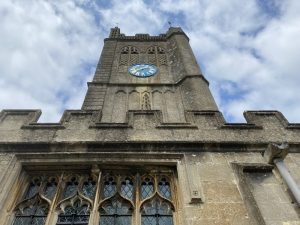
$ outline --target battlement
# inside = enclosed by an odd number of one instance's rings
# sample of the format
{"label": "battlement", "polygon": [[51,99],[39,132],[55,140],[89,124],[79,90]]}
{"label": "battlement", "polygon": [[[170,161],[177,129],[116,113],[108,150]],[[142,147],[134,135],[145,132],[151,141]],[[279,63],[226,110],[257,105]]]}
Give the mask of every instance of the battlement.
{"label": "battlement", "polygon": [[137,41],[166,41],[166,40],[174,35],[178,34],[179,35],[183,35],[189,40],[188,36],[186,35],[180,27],[170,27],[168,31],[164,34],[160,34],[156,36],[151,36],[151,35],[146,33],[144,34],[136,34],[133,36],[128,36],[123,33],[120,32],[120,28],[118,27],[114,27],[116,28],[111,28],[109,38],[105,39],[106,40],[121,40],[132,41],[130,40]]}
{"label": "battlement", "polygon": [[125,123],[101,123],[101,111],[73,110],[66,110],[58,123],[38,123],[37,121],[41,114],[41,110],[3,110],[0,114],[0,143],[53,143],[69,141],[94,142],[104,143],[109,142],[153,142],[175,142],[189,141],[195,143],[246,143],[250,145],[254,145],[259,143],[280,142],[285,141],[295,145],[300,145],[300,124],[293,123],[289,123],[285,117],[278,111],[246,111],[244,114],[247,123],[227,123],[220,111],[185,111],[186,122],[178,123],[171,123],[165,122],[161,110],[128,110]]}

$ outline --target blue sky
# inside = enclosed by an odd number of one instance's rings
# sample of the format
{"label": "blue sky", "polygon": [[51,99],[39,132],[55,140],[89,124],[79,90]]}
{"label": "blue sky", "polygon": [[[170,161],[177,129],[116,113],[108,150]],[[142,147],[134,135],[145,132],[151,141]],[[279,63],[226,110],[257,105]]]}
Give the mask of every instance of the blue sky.
{"label": "blue sky", "polygon": [[299,73],[300,69],[300,1],[296,0],[214,0],[163,0],[157,1],[143,0],[102,0],[98,1],[86,0],[9,0],[0,2],[0,109],[43,109],[41,121],[58,122],[65,109],[80,109],[87,87],[86,82],[91,81],[103,44],[103,39],[108,35],[110,28],[118,24],[124,34],[147,33],[154,35],[166,32],[170,20],[173,26],[181,26],[190,38],[190,43],[205,76],[210,82],[210,87],[219,107],[228,122],[244,122],[243,110],[280,110],[290,122],[300,122],[300,96],[298,92],[300,81]]}

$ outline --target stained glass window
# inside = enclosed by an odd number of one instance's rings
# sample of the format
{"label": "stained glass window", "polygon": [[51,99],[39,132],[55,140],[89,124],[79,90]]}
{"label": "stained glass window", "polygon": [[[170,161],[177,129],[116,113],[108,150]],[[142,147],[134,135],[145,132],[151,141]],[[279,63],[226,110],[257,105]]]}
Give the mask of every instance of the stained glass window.
{"label": "stained glass window", "polygon": [[73,206],[69,206],[65,208],[64,212],[59,215],[58,218],[57,225],[76,225],[74,224],[81,225],[88,225],[89,218],[89,214],[90,210],[88,206],[83,204],[82,206],[80,201],[76,201]]}

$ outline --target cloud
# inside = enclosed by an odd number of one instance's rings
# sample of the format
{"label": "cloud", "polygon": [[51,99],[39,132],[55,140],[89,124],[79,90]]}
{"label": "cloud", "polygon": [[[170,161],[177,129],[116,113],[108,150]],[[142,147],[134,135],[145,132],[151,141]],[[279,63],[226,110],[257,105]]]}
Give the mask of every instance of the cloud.
{"label": "cloud", "polygon": [[163,0],[159,1],[141,0],[116,1],[68,0],[64,1],[56,0],[15,0],[0,2],[0,31],[1,35],[0,54],[0,108],[43,108],[42,121],[58,121],[64,109],[81,107],[86,90],[86,82],[91,80],[101,51],[103,40],[108,34],[110,28],[118,24],[122,31],[128,35],[139,33],[148,33],[155,35],[165,32],[168,26],[167,22],[171,21],[174,26],[181,26],[190,38],[191,45],[204,74],[210,82],[210,87],[219,106],[228,121],[240,122],[244,120],[242,114],[244,110],[266,109],[281,110],[290,121],[299,122],[300,111],[298,90],[300,65],[298,61],[300,57],[300,14],[300,2],[296,0],[283,1],[277,0],[263,1],[217,0],[213,2],[208,0]]}

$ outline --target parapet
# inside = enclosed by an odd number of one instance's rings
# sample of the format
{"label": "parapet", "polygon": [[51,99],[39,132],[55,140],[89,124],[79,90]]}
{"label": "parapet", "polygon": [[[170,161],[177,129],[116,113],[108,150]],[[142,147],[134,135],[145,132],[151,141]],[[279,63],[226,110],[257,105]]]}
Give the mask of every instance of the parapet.
{"label": "parapet", "polygon": [[170,27],[168,31],[164,34],[160,34],[156,36],[152,36],[149,34],[136,34],[133,36],[128,36],[122,33],[121,32],[119,27],[111,28],[109,38],[104,39],[106,40],[118,40],[123,41],[121,40],[132,41],[165,41],[169,38],[176,34],[183,35],[189,40],[188,36],[186,35],[180,27]]}
{"label": "parapet", "polygon": [[80,143],[90,142],[107,143],[105,142],[124,143],[136,142],[145,143],[149,142],[164,143],[188,143],[198,146],[215,146],[222,143],[227,145],[232,150],[241,145],[247,145],[249,149],[254,146],[266,144],[270,142],[278,143],[285,142],[289,143],[292,149],[299,150],[298,145],[300,146],[300,124],[294,123],[289,123],[285,117],[278,111],[246,111],[244,115],[246,119],[247,123],[227,123],[220,111],[185,111],[186,122],[171,123],[165,121],[160,110],[128,110],[124,123],[101,123],[101,111],[97,110],[66,110],[58,123],[41,123],[37,122],[41,114],[41,110],[3,110],[0,114],[0,145],[6,143],[39,143],[82,142]]}

